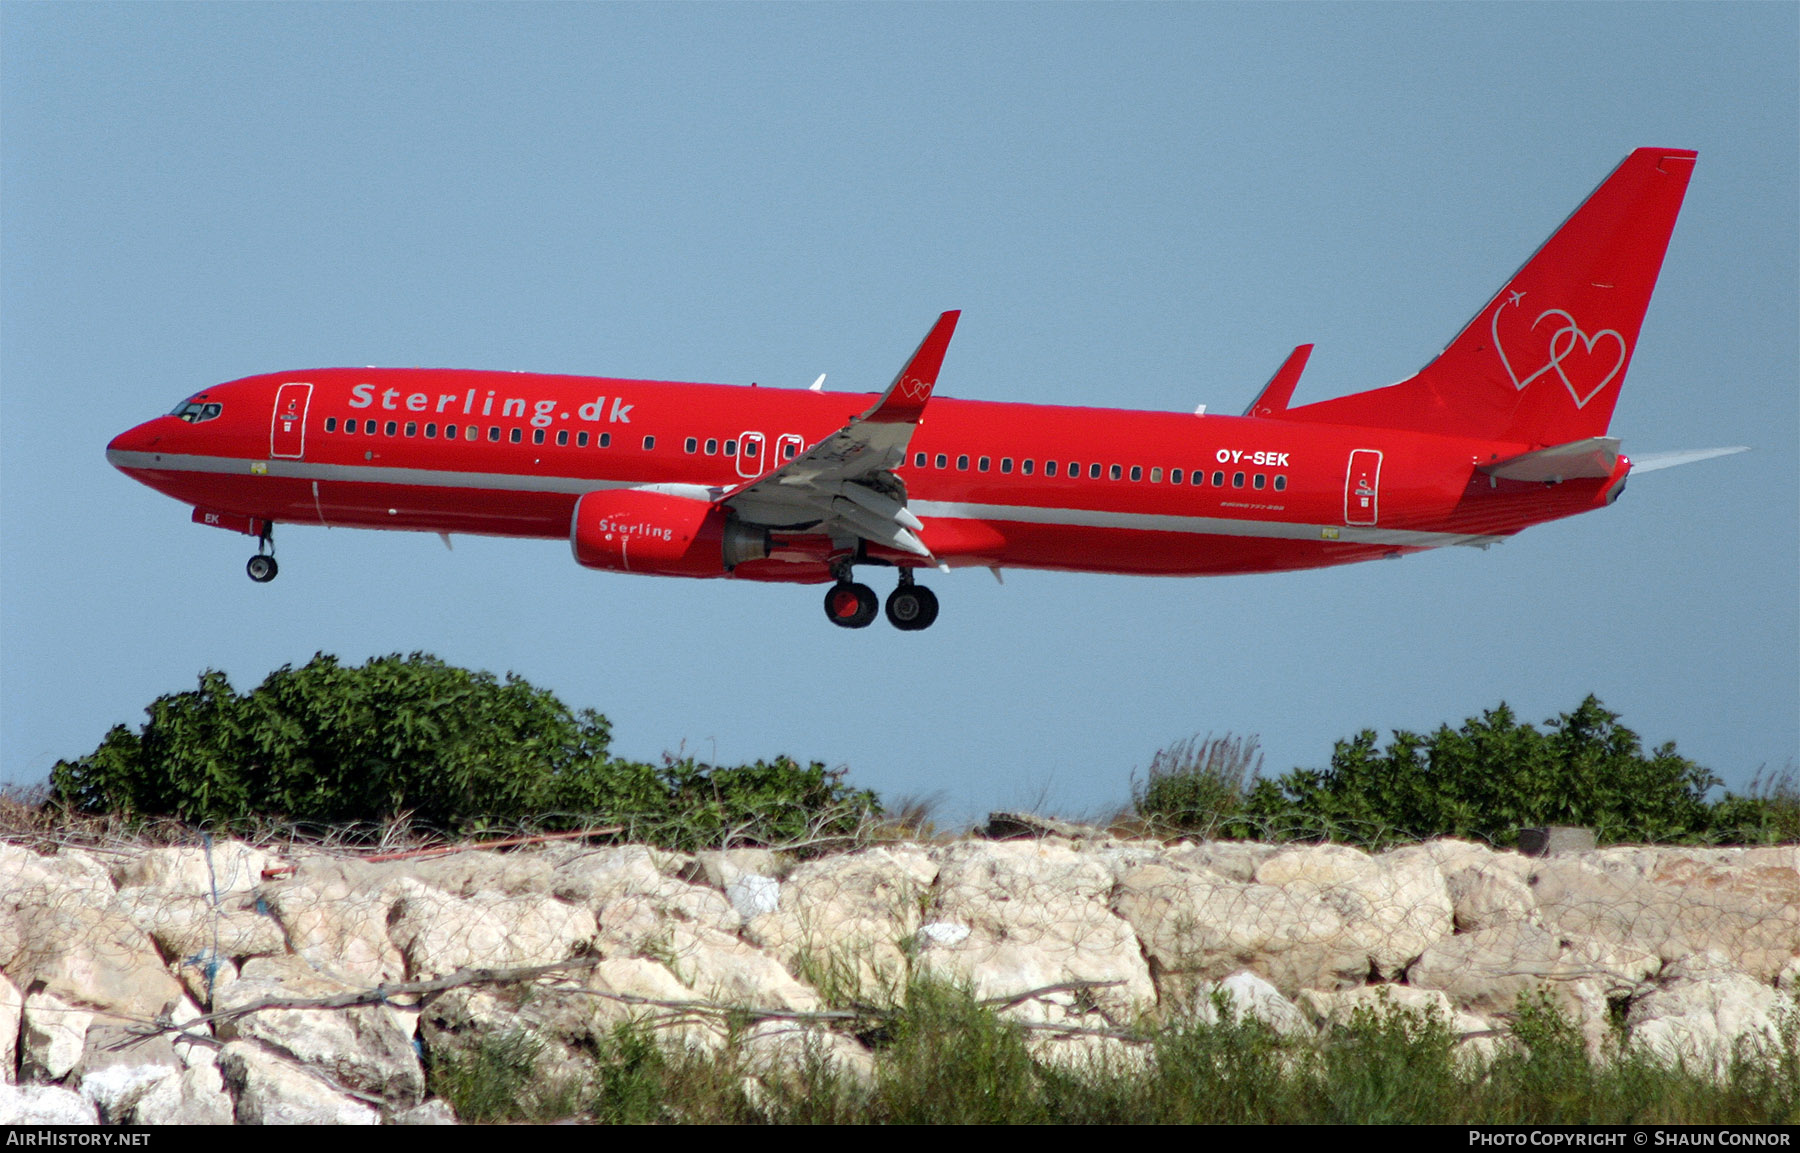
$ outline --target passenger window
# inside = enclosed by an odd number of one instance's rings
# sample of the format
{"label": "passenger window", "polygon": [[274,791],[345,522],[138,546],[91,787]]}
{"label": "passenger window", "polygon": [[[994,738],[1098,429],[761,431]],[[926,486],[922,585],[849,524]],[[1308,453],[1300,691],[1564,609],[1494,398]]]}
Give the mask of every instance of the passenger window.
{"label": "passenger window", "polygon": [[914,458],[914,465],[918,468],[925,468],[927,465],[927,454],[922,452],[917,452]]}
{"label": "passenger window", "polygon": [[386,424],[385,434],[389,436],[393,436],[397,434],[398,426],[398,422],[389,420]]}
{"label": "passenger window", "polygon": [[1285,491],[1287,484],[1287,478],[1284,473],[1274,477],[1274,489],[1277,491]]}
{"label": "passenger window", "polygon": [[1059,466],[1055,460],[1046,460],[1044,467],[1044,475],[1047,477],[1056,477]]}
{"label": "passenger window", "polygon": [[424,428],[424,435],[429,439],[435,439],[437,435],[437,425],[433,422],[428,422]]}
{"label": "passenger window", "polygon": [[556,443],[559,447],[567,446],[569,442],[569,434],[567,430],[559,430],[557,434]]}
{"label": "passenger window", "polygon": [[1142,481],[1143,471],[1141,466],[1132,466],[1130,472],[1130,479],[1135,482]]}
{"label": "passenger window", "polygon": [[985,472],[990,470],[991,457],[983,456],[978,459],[977,466],[979,471]]}
{"label": "passenger window", "polygon": [[684,451],[689,454],[697,453],[698,448],[698,440],[694,437],[687,437],[684,442]]}
{"label": "passenger window", "polygon": [[1024,475],[1029,476],[1034,474],[1034,461],[1030,458],[1026,458],[1021,465],[1021,470]]}
{"label": "passenger window", "polygon": [[536,429],[533,433],[533,443],[536,445],[542,445],[546,443],[546,431],[542,429]]}
{"label": "passenger window", "polygon": [[1258,490],[1264,489],[1266,482],[1266,478],[1265,474],[1255,474],[1253,478],[1253,487]]}
{"label": "passenger window", "polygon": [[1211,482],[1214,487],[1223,487],[1225,482],[1225,474],[1221,471],[1215,471],[1212,475],[1212,480]]}
{"label": "passenger window", "polygon": [[646,451],[651,451],[654,449],[655,439],[654,435],[646,435],[643,439],[643,449]]}
{"label": "passenger window", "polygon": [[1244,487],[1245,479],[1245,473],[1238,472],[1233,475],[1232,482],[1232,487],[1236,488],[1240,488]]}
{"label": "passenger window", "polygon": [[1010,474],[1013,470],[1013,462],[1012,458],[1002,458],[1000,466],[1000,471],[1004,474]]}
{"label": "passenger window", "polygon": [[1100,479],[1102,475],[1102,464],[1096,462],[1089,466],[1089,475],[1090,479]]}
{"label": "passenger window", "polygon": [[1115,481],[1121,479],[1122,473],[1121,466],[1115,464],[1110,467],[1108,474],[1110,479]]}
{"label": "passenger window", "polygon": [[1184,473],[1182,469],[1172,469],[1170,473],[1170,480],[1171,484],[1178,485],[1182,484],[1184,479]]}
{"label": "passenger window", "polygon": [[956,466],[958,470],[965,471],[968,469],[970,461],[969,455],[964,454],[958,455]]}
{"label": "passenger window", "polygon": [[704,450],[705,454],[710,456],[717,454],[719,445],[717,438],[708,438],[705,443]]}
{"label": "passenger window", "polygon": [[724,455],[727,457],[735,457],[737,453],[737,441],[734,439],[727,439],[724,443]]}
{"label": "passenger window", "polygon": [[942,470],[948,466],[948,458],[946,454],[940,453],[935,456],[935,467]]}
{"label": "passenger window", "polygon": [[[795,458],[797,453],[797,445],[791,441],[787,441],[784,446],[784,454],[785,458],[791,460]],[[920,464],[923,465],[923,458],[924,454],[920,454]]]}
{"label": "passenger window", "polygon": [[409,437],[413,437],[417,435],[418,429],[418,422],[408,421],[405,427],[405,435]]}
{"label": "passenger window", "polygon": [[581,431],[577,433],[576,443],[578,447],[584,448],[588,446],[589,438],[589,433],[586,431]]}
{"label": "passenger window", "polygon": [[1152,467],[1150,475],[1150,479],[1151,483],[1159,483],[1162,478],[1162,469],[1158,467]]}
{"label": "passenger window", "polygon": [[518,444],[522,442],[522,429],[515,427],[510,430],[509,439],[511,443]]}
{"label": "passenger window", "polygon": [[611,438],[609,432],[602,432],[598,438],[598,447],[602,448],[606,448],[610,447]]}
{"label": "passenger window", "polygon": [[333,417],[329,417],[325,421],[324,426],[325,432],[335,432],[337,428],[337,418]]}

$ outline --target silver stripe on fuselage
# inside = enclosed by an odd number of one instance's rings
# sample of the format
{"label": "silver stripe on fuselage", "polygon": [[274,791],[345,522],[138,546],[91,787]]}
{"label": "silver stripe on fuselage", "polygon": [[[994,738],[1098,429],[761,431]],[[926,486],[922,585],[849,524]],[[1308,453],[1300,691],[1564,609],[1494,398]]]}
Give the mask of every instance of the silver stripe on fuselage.
{"label": "silver stripe on fuselage", "polygon": [[[1459,545],[1484,547],[1505,537],[1369,527],[1035,506],[920,500],[906,506],[919,517],[1166,532],[1186,534],[1320,541],[1411,548],[1426,548]],[[251,463],[265,465],[267,476],[369,484],[383,484],[582,495],[588,492],[653,486],[663,491],[692,487],[696,499],[706,499],[706,487],[562,476],[533,476],[364,465],[346,465],[273,459],[253,462],[242,458],[107,450],[108,463],[122,469],[247,475]]]}

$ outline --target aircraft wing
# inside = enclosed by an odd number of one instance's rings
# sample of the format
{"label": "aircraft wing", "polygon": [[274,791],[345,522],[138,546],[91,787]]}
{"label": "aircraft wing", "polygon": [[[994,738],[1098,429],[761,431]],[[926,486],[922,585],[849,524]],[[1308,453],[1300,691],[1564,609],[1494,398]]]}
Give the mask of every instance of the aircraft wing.
{"label": "aircraft wing", "polygon": [[861,538],[930,559],[932,555],[916,534],[923,526],[906,507],[906,490],[891,471],[903,463],[910,439],[921,420],[961,312],[943,312],[906,365],[871,408],[778,469],[725,493],[719,501],[753,523],[782,527],[821,526],[828,531]]}

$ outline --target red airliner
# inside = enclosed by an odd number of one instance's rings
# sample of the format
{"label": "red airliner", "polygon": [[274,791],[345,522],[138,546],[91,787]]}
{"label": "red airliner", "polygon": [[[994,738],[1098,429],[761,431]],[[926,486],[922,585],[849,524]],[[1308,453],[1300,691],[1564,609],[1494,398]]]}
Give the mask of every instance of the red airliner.
{"label": "red airliner", "polygon": [[[1606,433],[1697,154],[1649,147],[1632,153],[1428,366],[1393,386],[1298,407],[1288,406],[1311,346],[1297,347],[1242,416],[1176,414],[932,398],[959,312],[944,312],[890,386],[877,397],[737,386],[463,370],[336,368],[254,376],[209,388],[112,441],[107,459],[131,477],[194,507],[193,520],[259,538],[247,571],[257,582],[274,579],[273,528],[277,523],[569,539],[580,565],[623,573],[826,583],[825,615],[842,628],[866,627],[878,612],[877,594],[853,578],[855,565],[888,565],[899,572],[885,615],[900,630],[926,629],[938,615],[938,599],[914,577],[920,569],[983,566],[1176,576],[1281,571],[1350,563],[1446,545],[1486,545],[1535,524],[1612,504],[1633,466]],[[1639,471],[1738,450],[1721,448],[1639,461]]]}

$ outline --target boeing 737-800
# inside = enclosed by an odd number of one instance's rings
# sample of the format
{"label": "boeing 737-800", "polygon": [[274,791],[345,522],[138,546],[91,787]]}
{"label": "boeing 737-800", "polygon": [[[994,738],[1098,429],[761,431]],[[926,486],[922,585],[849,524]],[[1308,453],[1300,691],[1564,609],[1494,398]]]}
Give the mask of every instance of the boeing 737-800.
{"label": "boeing 737-800", "polygon": [[1181,576],[1280,571],[1342,564],[1448,545],[1486,545],[1535,524],[1612,504],[1633,466],[1607,431],[1694,163],[1695,152],[1648,148],[1633,152],[1425,369],[1393,386],[1297,407],[1288,404],[1312,346],[1297,347],[1241,417],[938,399],[932,396],[959,313],[945,312],[885,391],[874,397],[806,390],[465,370],[338,368],[259,375],[211,387],[112,441],[107,459],[130,476],[194,508],[193,520],[258,538],[248,572],[258,582],[274,578],[273,526],[292,524],[569,539],[579,564],[620,573],[829,584],[824,611],[836,626],[863,628],[878,614],[877,594],[854,578],[857,565],[897,569],[885,614],[901,630],[928,628],[939,606],[918,571],[970,566]]}

